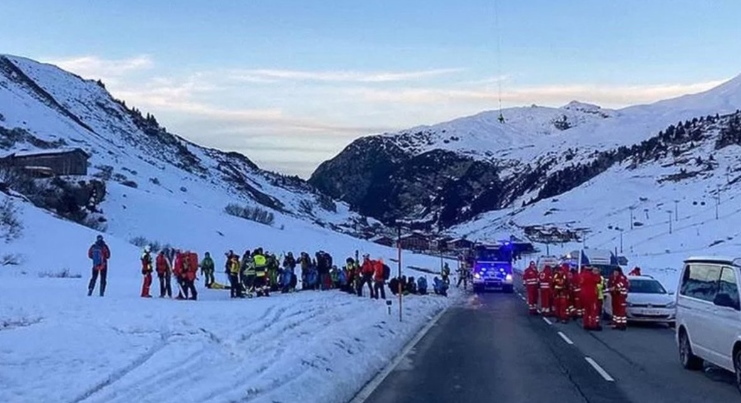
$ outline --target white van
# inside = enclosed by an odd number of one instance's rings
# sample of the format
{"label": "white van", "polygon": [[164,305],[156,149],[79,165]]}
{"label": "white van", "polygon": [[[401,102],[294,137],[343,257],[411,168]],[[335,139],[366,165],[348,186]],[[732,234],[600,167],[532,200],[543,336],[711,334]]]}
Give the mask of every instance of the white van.
{"label": "white van", "polygon": [[691,257],[685,260],[677,289],[676,336],[681,363],[686,369],[695,370],[702,369],[704,361],[736,373],[736,386],[741,392],[741,305],[739,299],[739,291],[741,276],[741,259],[717,257]]}

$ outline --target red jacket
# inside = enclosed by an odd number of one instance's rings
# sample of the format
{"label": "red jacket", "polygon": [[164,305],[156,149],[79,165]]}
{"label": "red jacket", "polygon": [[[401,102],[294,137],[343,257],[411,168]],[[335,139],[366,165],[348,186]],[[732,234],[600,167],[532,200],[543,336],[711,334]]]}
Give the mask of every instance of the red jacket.
{"label": "red jacket", "polygon": [[198,259],[198,255],[194,252],[188,252],[187,255],[187,272],[186,274],[189,281],[195,281],[197,275],[197,271],[199,264]]}
{"label": "red jacket", "polygon": [[610,279],[609,283],[610,291],[613,297],[619,296],[627,296],[629,288],[629,282],[626,276],[621,274],[615,275],[613,274]]}
{"label": "red jacket", "polygon": [[588,301],[596,301],[598,297],[598,293],[597,288],[598,284],[600,284],[602,279],[601,275],[596,274],[591,271],[583,271],[580,276],[581,282],[581,290],[580,295],[583,300]]}
{"label": "red jacket", "polygon": [[[102,243],[102,252],[103,262],[101,266],[102,267],[97,267],[94,269],[99,270],[103,270],[107,269],[107,262],[110,258],[110,250],[108,246],[104,243]],[[96,244],[92,244],[88,251],[88,255],[89,259],[93,259],[93,247],[97,245]]]}
{"label": "red jacket", "polygon": [[581,274],[577,272],[571,273],[571,276],[569,280],[569,284],[572,292],[576,293],[580,293],[582,285],[582,276],[586,273],[588,272],[585,271],[581,273]]}
{"label": "red jacket", "polygon": [[372,260],[364,260],[361,269],[362,274],[366,275],[371,274],[373,274],[375,268]]}
{"label": "red jacket", "polygon": [[167,259],[164,255],[163,253],[159,253],[156,259],[156,271],[159,276],[163,276],[168,274],[170,269],[168,260]]}
{"label": "red jacket", "polygon": [[539,275],[536,268],[530,265],[523,273],[523,282],[525,286],[529,287],[538,288],[540,282],[539,279]]}
{"label": "red jacket", "polygon": [[174,263],[174,267],[173,271],[176,277],[180,278],[183,277],[184,273],[184,256],[182,253],[178,252],[175,256]]}
{"label": "red jacket", "polygon": [[546,265],[543,270],[539,274],[540,289],[550,289],[550,287],[552,280],[552,274],[550,266]]}
{"label": "red jacket", "polygon": [[377,281],[384,281],[384,275],[383,262],[379,260],[374,260],[372,262],[374,273],[374,280]]}

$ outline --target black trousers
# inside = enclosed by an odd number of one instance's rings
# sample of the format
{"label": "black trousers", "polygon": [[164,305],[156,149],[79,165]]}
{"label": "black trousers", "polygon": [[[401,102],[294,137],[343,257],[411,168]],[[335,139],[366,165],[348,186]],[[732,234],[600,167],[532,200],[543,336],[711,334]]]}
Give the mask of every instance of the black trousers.
{"label": "black trousers", "polygon": [[187,299],[190,292],[190,298],[188,299],[193,299],[193,300],[197,299],[197,291],[195,287],[194,280],[191,280],[187,278],[183,279],[183,287],[185,295]]}
{"label": "black trousers", "polygon": [[100,296],[103,296],[106,288],[107,282],[107,269],[96,270],[94,267],[92,270],[92,276],[89,282],[88,291],[88,295],[91,295],[95,287],[99,275],[100,277]]}
{"label": "black trousers", "polygon": [[170,275],[166,274],[162,274],[164,275],[158,275],[160,291],[160,297],[164,297],[166,294],[168,297],[172,297],[172,292]]}
{"label": "black trousers", "polygon": [[230,289],[230,294],[231,298],[236,298],[241,296],[241,286],[239,282],[239,275],[235,273],[233,274],[229,273]]}
{"label": "black trousers", "polygon": [[379,291],[380,293],[380,297],[385,300],[386,299],[385,294],[385,282],[382,280],[379,281],[377,279],[374,284],[374,293],[373,298],[378,299],[379,297]]}
{"label": "black trousers", "polygon": [[365,284],[367,283],[370,291],[370,297],[373,298],[375,294],[374,291],[372,279],[372,274],[363,274],[361,278],[360,279],[357,291],[358,295],[358,296],[362,296],[363,292],[362,291]]}

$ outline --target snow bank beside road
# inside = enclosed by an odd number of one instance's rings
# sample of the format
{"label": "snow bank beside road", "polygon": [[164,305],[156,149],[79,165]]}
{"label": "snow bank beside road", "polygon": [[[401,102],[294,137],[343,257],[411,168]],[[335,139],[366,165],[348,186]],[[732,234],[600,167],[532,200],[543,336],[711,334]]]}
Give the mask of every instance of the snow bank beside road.
{"label": "snow bank beside road", "polygon": [[[409,296],[404,300],[404,321],[399,323],[396,299],[389,316],[385,303],[334,291],[310,291],[250,300],[228,300],[228,291],[204,290],[199,301],[143,300],[133,295],[85,296],[85,279],[20,278],[0,284],[0,323],[11,324],[0,328],[0,372],[4,387],[0,389],[0,402],[54,401],[103,402],[220,402],[224,401],[287,402],[346,402],[399,352],[410,338],[431,318],[453,300],[437,296]],[[139,284],[133,281],[125,287],[134,291]]]}

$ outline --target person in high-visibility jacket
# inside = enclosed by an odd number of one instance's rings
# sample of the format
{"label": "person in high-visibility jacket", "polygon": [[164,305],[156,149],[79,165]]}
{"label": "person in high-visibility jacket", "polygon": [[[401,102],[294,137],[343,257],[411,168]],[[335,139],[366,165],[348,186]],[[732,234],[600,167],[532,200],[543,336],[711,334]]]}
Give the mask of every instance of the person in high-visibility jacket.
{"label": "person in high-visibility jacket", "polygon": [[583,317],[583,327],[587,330],[601,330],[599,319],[600,314],[598,310],[598,288],[601,281],[601,277],[599,269],[584,268],[580,277],[581,284],[580,293],[580,300],[583,304],[585,310]]}
{"label": "person in high-visibility jacket", "polygon": [[230,284],[230,298],[243,298],[241,286],[239,280],[239,275],[241,267],[238,255],[234,254],[230,254],[227,265],[229,272],[228,272]]}
{"label": "person in high-visibility jacket", "polygon": [[255,273],[254,288],[256,290],[257,296],[269,296],[269,289],[267,271],[267,260],[266,256],[262,253],[262,248],[257,248],[253,253],[253,260],[255,269]]}
{"label": "person in high-visibility jacket", "polygon": [[600,275],[600,279],[601,279],[600,283],[597,284],[597,305],[599,314],[601,319],[603,313],[604,301],[604,295],[606,288],[606,281],[604,277]]}

